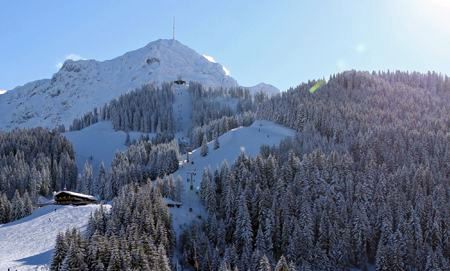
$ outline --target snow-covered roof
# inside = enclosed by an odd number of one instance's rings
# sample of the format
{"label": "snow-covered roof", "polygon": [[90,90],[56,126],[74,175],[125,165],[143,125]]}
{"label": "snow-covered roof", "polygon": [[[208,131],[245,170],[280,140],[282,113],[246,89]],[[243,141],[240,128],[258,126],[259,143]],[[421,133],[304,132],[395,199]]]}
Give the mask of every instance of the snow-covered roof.
{"label": "snow-covered roof", "polygon": [[52,199],[47,198],[43,196],[39,195],[37,201],[38,204],[44,204],[50,202],[48,201],[52,201]]}
{"label": "snow-covered roof", "polygon": [[55,194],[55,197],[60,194],[63,193],[65,193],[76,197],[85,198],[91,200],[97,200],[94,196],[80,193],[69,191],[60,191]]}

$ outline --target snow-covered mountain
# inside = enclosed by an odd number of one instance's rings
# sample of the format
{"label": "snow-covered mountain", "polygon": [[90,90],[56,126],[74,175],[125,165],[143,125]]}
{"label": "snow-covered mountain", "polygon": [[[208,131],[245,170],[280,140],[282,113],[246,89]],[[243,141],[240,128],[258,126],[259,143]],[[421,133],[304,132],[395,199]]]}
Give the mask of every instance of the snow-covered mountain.
{"label": "snow-covered mountain", "polygon": [[3,89],[0,89],[0,95],[5,94],[7,91]]}
{"label": "snow-covered mountain", "polygon": [[80,116],[96,107],[100,106],[121,95],[145,84],[151,82],[158,84],[167,81],[175,81],[179,76],[185,81],[197,81],[208,87],[229,87],[238,86],[236,80],[229,76],[221,64],[210,61],[190,48],[175,40],[157,40],[140,49],[129,52],[119,57],[107,61],[85,60],[67,60],[58,72],[54,74],[52,78],[35,81],[16,88],[0,96],[0,129],[8,130],[17,127],[32,127],[36,126],[53,127],[59,124],[70,125],[73,119]]}
{"label": "snow-covered mountain", "polygon": [[276,87],[270,84],[264,83],[260,83],[256,85],[248,88],[251,94],[254,94],[260,92],[264,92],[268,94],[269,96],[274,95],[280,93],[280,90]]}

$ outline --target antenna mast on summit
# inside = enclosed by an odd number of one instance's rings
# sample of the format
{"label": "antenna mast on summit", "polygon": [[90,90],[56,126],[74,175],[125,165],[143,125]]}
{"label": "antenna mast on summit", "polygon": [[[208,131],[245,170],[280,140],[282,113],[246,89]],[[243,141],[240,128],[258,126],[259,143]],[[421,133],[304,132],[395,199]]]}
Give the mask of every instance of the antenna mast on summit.
{"label": "antenna mast on summit", "polygon": [[173,40],[175,40],[175,15],[173,18]]}

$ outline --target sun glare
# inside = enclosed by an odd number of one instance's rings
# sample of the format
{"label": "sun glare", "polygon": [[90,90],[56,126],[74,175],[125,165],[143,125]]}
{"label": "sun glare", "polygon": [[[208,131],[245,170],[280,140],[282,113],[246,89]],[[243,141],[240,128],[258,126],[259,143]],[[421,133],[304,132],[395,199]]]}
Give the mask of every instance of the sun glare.
{"label": "sun glare", "polygon": [[414,1],[411,1],[411,13],[408,15],[412,16],[412,24],[425,26],[428,30],[426,31],[431,31],[435,33],[439,33],[442,35],[450,34],[450,27],[449,29],[450,21],[450,0],[418,0]]}
{"label": "sun glare", "polygon": [[428,3],[437,7],[443,8],[448,10],[446,11],[449,11],[450,7],[450,0],[429,0],[427,1],[422,1]]}

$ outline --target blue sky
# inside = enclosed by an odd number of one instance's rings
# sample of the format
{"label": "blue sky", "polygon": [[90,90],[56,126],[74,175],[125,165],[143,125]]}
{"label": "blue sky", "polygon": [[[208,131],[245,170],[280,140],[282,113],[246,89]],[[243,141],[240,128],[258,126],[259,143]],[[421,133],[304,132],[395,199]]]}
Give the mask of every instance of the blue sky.
{"label": "blue sky", "polygon": [[172,34],[172,17],[176,15],[177,27],[177,39],[202,54],[210,55],[229,69],[232,75],[240,84],[248,86],[264,81],[273,84],[283,90],[307,80],[319,78],[347,69],[369,70],[392,69],[426,71],[431,69],[450,75],[450,0],[372,0],[327,0],[257,1],[217,0],[105,1],[80,0],[76,1],[18,1],[0,0],[0,89],[9,89],[33,80],[48,78],[57,71],[57,65],[69,56],[103,60],[110,59],[160,38],[170,38]]}

